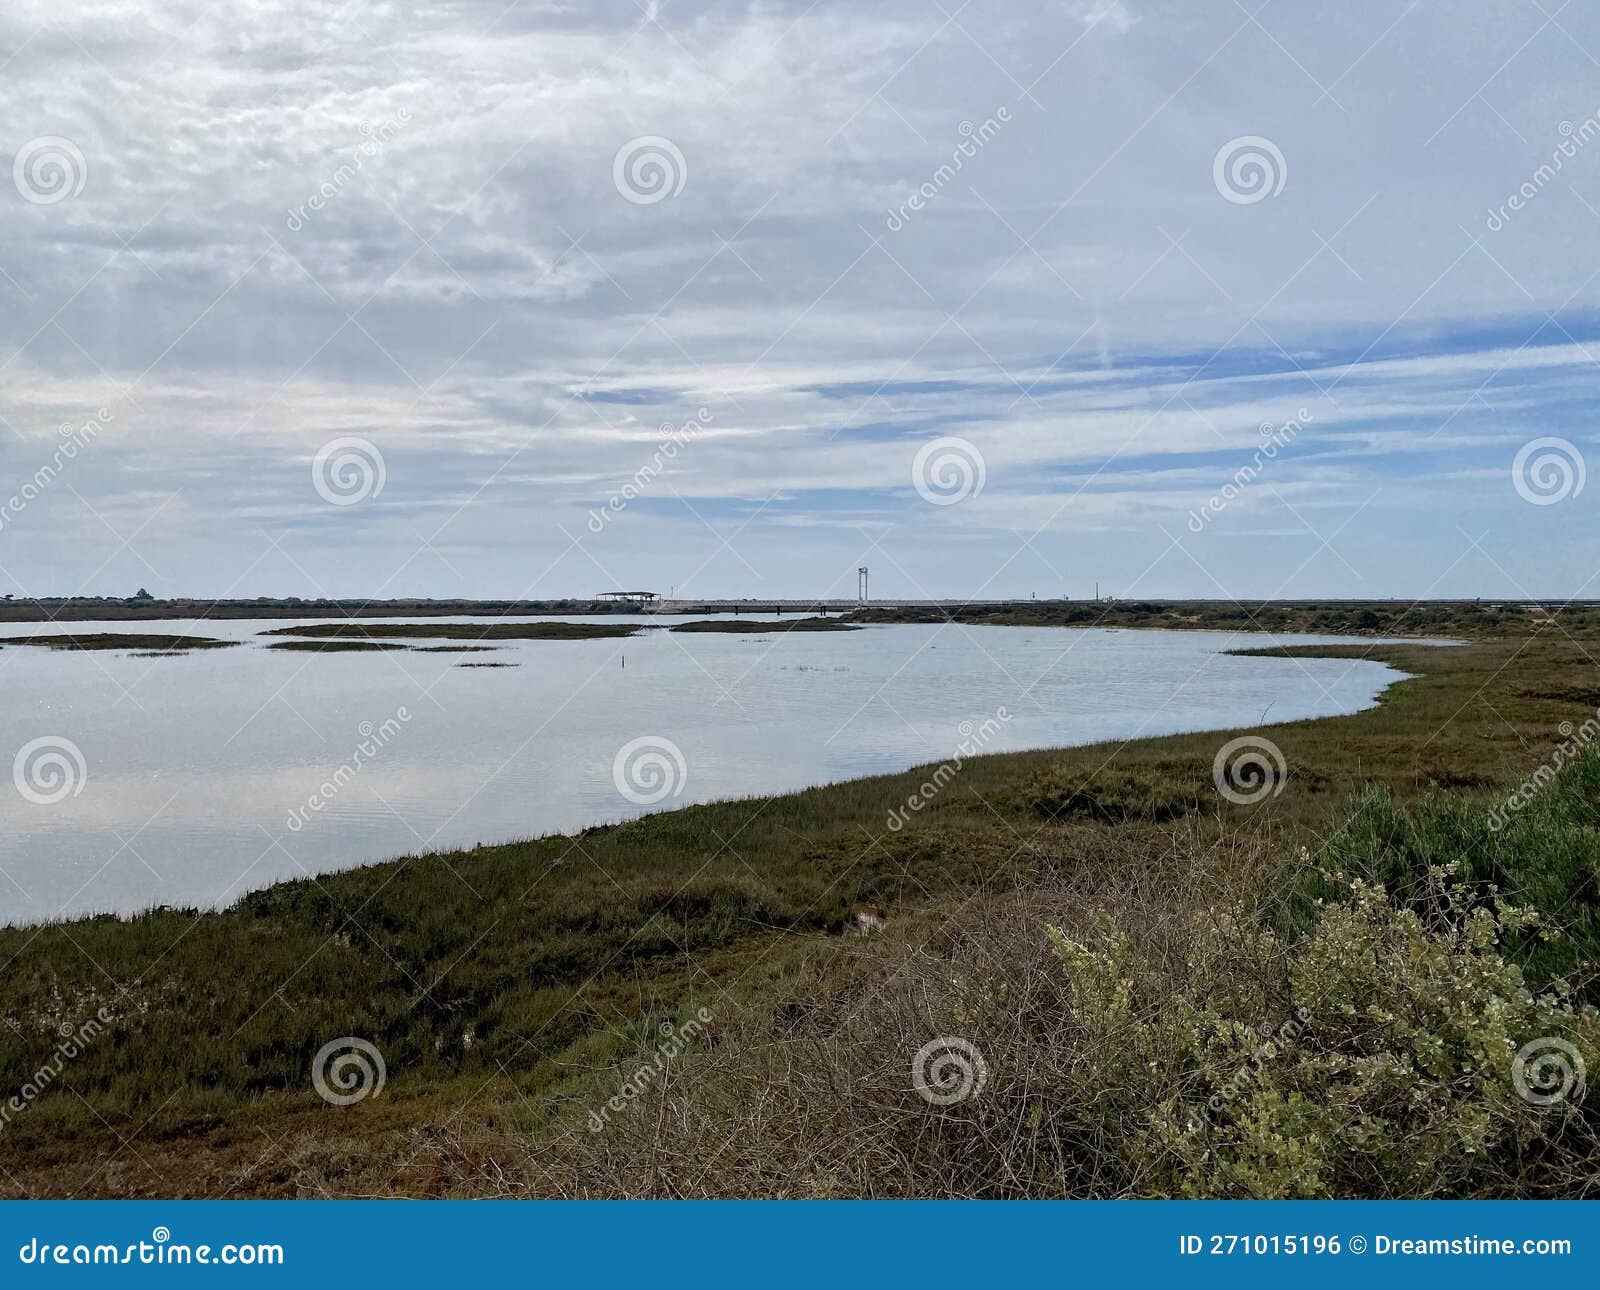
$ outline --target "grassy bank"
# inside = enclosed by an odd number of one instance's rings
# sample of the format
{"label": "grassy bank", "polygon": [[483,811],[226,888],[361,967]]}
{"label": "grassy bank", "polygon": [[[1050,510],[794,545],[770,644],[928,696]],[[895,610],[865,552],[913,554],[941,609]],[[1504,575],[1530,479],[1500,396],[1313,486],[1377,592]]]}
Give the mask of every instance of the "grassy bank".
{"label": "grassy bank", "polygon": [[1542,633],[1575,636],[1600,634],[1600,606],[1586,603],[1559,604],[1509,601],[1375,601],[1371,602],[1285,601],[1114,601],[1035,601],[996,605],[889,607],[870,607],[849,613],[848,621],[882,623],[909,622],[957,622],[970,625],[1017,626],[1082,626],[1355,635],[1394,636],[1486,637]]}
{"label": "grassy bank", "polygon": [[[1551,630],[1448,649],[1409,645],[1315,647],[1322,655],[1381,658],[1412,674],[1364,714],[1264,728],[1288,766],[1282,791],[1246,806],[1218,794],[1212,766],[1226,733],[973,759],[898,830],[886,822],[931,776],[926,769],[774,797],[688,808],[582,834],[410,859],[268,888],[217,914],[169,910],[1,932],[0,1071],[13,1087],[48,1063],[62,1031],[105,1008],[113,1022],[3,1129],[8,1157],[0,1185],[13,1194],[432,1194],[497,1190],[496,1177],[536,1191],[526,1144],[571,1142],[571,1119],[602,1103],[660,1023],[710,1006],[726,1035],[798,1033],[826,999],[856,999],[877,970],[864,953],[889,939],[854,936],[859,910],[870,906],[896,937],[973,917],[974,902],[1066,890],[1094,875],[1192,890],[1196,856],[1220,872],[1248,872],[1285,848],[1317,852],[1360,792],[1381,791],[1397,811],[1415,807],[1432,790],[1469,801],[1520,782],[1594,707],[1597,646]],[[349,1035],[373,1042],[388,1067],[384,1092],[350,1107],[329,1106],[310,1086],[311,1061],[326,1042]],[[1596,903],[1577,868],[1527,887],[1569,934],[1580,929],[1570,912]],[[1565,908],[1554,908],[1559,882],[1574,884]],[[632,1185],[595,1164],[593,1178]]]}

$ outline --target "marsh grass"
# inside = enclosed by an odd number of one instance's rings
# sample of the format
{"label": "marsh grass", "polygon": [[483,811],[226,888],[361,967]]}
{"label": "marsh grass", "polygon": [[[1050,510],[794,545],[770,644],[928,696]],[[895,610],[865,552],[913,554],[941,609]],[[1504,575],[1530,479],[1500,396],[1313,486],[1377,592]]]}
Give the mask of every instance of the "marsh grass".
{"label": "marsh grass", "polygon": [[0,637],[0,644],[43,647],[58,650],[76,651],[141,650],[145,656],[201,649],[225,648],[241,642],[196,636],[131,633],[92,633],[9,637]]}
{"label": "marsh grass", "polygon": [[972,625],[1019,626],[1066,626],[1398,636],[1496,637],[1547,634],[1568,639],[1600,633],[1600,605],[1590,603],[1557,605],[1514,601],[1377,601],[1373,602],[1279,601],[1255,602],[1193,601],[1101,601],[1040,601],[952,606],[872,606],[847,614],[847,621],[884,623],[907,622],[954,622]]}
{"label": "marsh grass", "polygon": [[260,634],[267,636],[288,636],[317,639],[362,640],[431,639],[471,640],[581,640],[626,637],[641,631],[641,625],[628,623],[604,624],[556,622],[513,623],[447,623],[375,624],[336,622],[270,629]]}
{"label": "marsh grass", "polygon": [[1113,765],[1099,769],[1090,777],[1069,784],[1049,771],[1030,780],[1030,788],[1036,793],[1031,806],[1042,818],[1053,821],[1081,819],[1110,824],[1131,822],[1164,823],[1202,811],[1214,795],[1214,787],[1191,762],[1176,760],[1126,768]]}
{"label": "marsh grass", "polygon": [[858,625],[837,618],[809,617],[771,621],[754,621],[736,618],[730,619],[704,620],[675,624],[668,630],[684,633],[730,633],[745,634],[799,632],[838,632],[859,630]]}
{"label": "marsh grass", "polygon": [[290,640],[269,642],[265,647],[272,650],[315,652],[340,652],[386,650],[406,650],[410,647],[401,642],[393,641],[350,639],[318,639],[314,640]]}

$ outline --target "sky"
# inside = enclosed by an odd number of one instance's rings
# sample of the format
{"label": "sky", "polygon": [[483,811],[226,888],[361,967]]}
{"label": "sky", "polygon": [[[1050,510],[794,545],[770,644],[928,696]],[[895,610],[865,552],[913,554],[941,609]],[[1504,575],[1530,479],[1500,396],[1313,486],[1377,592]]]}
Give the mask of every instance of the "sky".
{"label": "sky", "polygon": [[1056,3],[389,3],[6,0],[0,37],[0,589],[19,595],[554,597],[639,588],[683,596],[852,596],[863,564],[876,597],[1313,597],[1600,596],[1595,366],[1600,357],[1600,9],[1567,1],[1060,0]]}

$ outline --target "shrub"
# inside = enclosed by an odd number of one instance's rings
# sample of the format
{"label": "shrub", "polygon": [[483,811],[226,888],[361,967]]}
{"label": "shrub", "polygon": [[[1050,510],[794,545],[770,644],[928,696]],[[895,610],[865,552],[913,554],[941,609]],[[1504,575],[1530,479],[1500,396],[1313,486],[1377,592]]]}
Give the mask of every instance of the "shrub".
{"label": "shrub", "polygon": [[[1512,930],[1506,952],[1538,984],[1566,974],[1588,1002],[1600,1001],[1600,836],[1600,752],[1592,750],[1566,766],[1517,810],[1505,810],[1501,798],[1489,803],[1435,790],[1411,813],[1400,808],[1386,791],[1372,791],[1360,798],[1345,825],[1329,834],[1317,850],[1321,870],[1300,863],[1295,866],[1290,916],[1304,928],[1314,918],[1318,900],[1338,899],[1345,874],[1385,887],[1398,902],[1434,922],[1498,898],[1542,913],[1537,926]],[[1441,882],[1447,873],[1465,885],[1466,900],[1442,901]]]}
{"label": "shrub", "polygon": [[[1391,905],[1382,888],[1355,879],[1345,900],[1324,908],[1311,934],[1291,952],[1269,934],[1257,951],[1282,962],[1287,978],[1285,1019],[1262,1033],[1230,998],[1192,985],[1236,973],[1229,940],[1204,933],[1189,948],[1186,985],[1158,970],[1115,928],[1087,944],[1053,932],[1056,953],[1073,985],[1073,1006],[1101,1049],[1121,1047],[1131,1071],[1164,1070],[1163,1086],[1180,1090],[1152,1105],[1147,1082],[1110,1086],[1110,1098],[1144,1106],[1149,1125],[1120,1148],[1133,1162],[1170,1161],[1170,1181],[1161,1194],[1207,1197],[1572,1195],[1597,1166],[1596,1116],[1584,1107],[1580,1070],[1600,1058],[1600,1031],[1593,1012],[1574,1005],[1559,985],[1536,995],[1499,951],[1503,939],[1522,930],[1535,916],[1477,903],[1463,919],[1430,929],[1416,911]],[[1545,1093],[1536,1054],[1564,1054],[1568,1044],[1579,1054],[1569,1087],[1547,1106],[1528,1099],[1516,1081]]]}

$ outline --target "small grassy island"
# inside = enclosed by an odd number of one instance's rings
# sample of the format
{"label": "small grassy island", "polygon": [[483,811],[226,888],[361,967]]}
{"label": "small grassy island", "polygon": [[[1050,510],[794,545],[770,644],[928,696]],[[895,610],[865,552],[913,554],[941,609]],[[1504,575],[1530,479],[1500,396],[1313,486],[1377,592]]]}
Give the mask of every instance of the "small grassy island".
{"label": "small grassy island", "polygon": [[731,619],[699,620],[673,625],[670,630],[676,633],[718,633],[741,634],[803,632],[838,632],[859,630],[858,625],[837,618],[807,617],[787,620],[765,621],[742,620],[736,617]]}
{"label": "small grassy island", "polygon": [[348,652],[406,650],[411,648],[399,641],[330,638],[332,639],[297,639],[269,642],[267,648],[273,650],[311,652]]}
{"label": "small grassy island", "polygon": [[79,634],[0,637],[0,645],[45,647],[56,650],[78,651],[135,650],[147,655],[234,646],[241,642],[196,636],[131,633],[93,633]]}
{"label": "small grassy island", "polygon": [[630,637],[642,629],[640,625],[627,623],[602,624],[559,622],[426,623],[370,624],[354,622],[333,622],[267,630],[261,635],[330,640],[384,641],[389,640],[437,639],[475,641],[526,640],[578,640]]}

